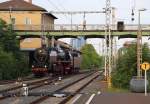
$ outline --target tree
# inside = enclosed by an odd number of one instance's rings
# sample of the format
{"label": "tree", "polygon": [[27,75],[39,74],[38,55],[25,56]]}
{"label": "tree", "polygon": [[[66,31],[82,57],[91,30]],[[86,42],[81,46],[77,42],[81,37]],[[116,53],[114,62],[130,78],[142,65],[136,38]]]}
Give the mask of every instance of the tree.
{"label": "tree", "polygon": [[27,63],[27,59],[26,54],[25,54],[21,52],[20,53],[19,46],[19,40],[16,39],[16,34],[12,29],[12,25],[8,24],[6,24],[6,22],[1,19],[0,20],[0,73],[1,71],[0,78],[3,79],[8,79],[17,78],[17,77],[26,75],[30,72],[29,71]]}
{"label": "tree", "polygon": [[83,69],[87,69],[93,67],[91,66],[100,67],[101,66],[102,58],[97,54],[95,49],[94,48],[91,44],[86,44],[82,47],[81,52],[83,53],[82,56],[82,61],[81,68]]}
{"label": "tree", "polygon": [[[115,69],[112,73],[112,82],[114,87],[129,88],[129,83],[132,77],[137,75],[137,57],[136,44],[133,44],[127,48],[124,48],[126,47],[120,49],[119,52],[120,53],[119,55],[116,71]],[[142,59],[143,63],[145,61],[150,62],[150,48],[149,50],[148,45],[146,42],[143,46],[142,44]]]}
{"label": "tree", "polygon": [[14,31],[13,33],[12,26],[13,25],[7,24],[6,23],[6,22],[0,19],[0,34],[1,32],[0,39],[0,44],[4,51],[8,52],[12,51],[15,56],[18,56],[17,52],[18,54],[19,51],[19,43],[18,45],[19,41],[16,39],[16,35],[17,35]]}

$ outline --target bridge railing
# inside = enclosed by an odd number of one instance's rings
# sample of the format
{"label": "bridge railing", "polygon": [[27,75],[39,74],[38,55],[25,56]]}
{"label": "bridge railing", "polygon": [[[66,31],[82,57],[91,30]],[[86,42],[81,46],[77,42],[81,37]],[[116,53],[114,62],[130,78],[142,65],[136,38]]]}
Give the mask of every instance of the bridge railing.
{"label": "bridge railing", "polygon": [[[14,24],[13,29],[17,31],[17,30],[20,31],[18,30],[23,31],[47,31],[54,30],[59,31],[70,30],[74,31],[85,30],[105,30],[105,26],[104,24],[98,25],[100,24],[88,24],[84,27],[83,25],[75,24],[69,25],[71,24],[57,24],[53,25],[15,25]],[[138,29],[138,25],[134,25],[128,24],[126,26],[125,24],[124,30],[136,30]],[[141,25],[143,31],[144,30],[150,30],[150,25],[146,25],[148,24],[144,25]],[[117,25],[111,25],[111,29],[113,30],[117,30]]]}

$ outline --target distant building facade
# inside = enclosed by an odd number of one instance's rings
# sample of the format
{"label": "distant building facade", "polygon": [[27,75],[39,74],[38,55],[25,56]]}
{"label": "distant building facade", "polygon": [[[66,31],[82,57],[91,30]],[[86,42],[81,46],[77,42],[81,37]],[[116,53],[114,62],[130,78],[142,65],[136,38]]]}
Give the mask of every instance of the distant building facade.
{"label": "distant building facade", "polygon": [[79,36],[80,37],[71,39],[71,46],[76,49],[80,50],[82,47],[86,42],[84,38],[85,37]]}
{"label": "distant building facade", "polygon": [[47,15],[46,11],[47,12],[44,8],[37,6],[33,4],[32,5],[32,0],[25,1],[23,0],[11,0],[9,1],[8,1],[0,3],[0,18],[7,22],[8,23],[15,25],[20,26],[20,28],[23,28],[24,25],[29,25],[38,26],[42,24],[49,26],[53,26],[55,18],[56,20],[57,18],[53,15],[48,13]]}

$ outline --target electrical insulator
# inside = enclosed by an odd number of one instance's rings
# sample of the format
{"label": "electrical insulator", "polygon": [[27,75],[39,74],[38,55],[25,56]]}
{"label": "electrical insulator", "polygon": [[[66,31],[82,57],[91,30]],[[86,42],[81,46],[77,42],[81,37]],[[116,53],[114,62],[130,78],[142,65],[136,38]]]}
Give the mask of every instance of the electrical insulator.
{"label": "electrical insulator", "polygon": [[131,21],[134,21],[134,18],[131,18]]}
{"label": "electrical insulator", "polygon": [[132,14],[130,15],[134,16],[134,10],[132,8]]}
{"label": "electrical insulator", "polygon": [[132,16],[131,21],[134,21],[134,10],[132,8],[132,13],[131,14]]}

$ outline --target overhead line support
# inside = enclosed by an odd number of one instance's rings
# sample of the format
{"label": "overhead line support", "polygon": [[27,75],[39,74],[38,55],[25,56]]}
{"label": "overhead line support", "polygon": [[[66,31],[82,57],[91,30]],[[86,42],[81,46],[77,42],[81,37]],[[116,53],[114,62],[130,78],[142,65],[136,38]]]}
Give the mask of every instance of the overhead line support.
{"label": "overhead line support", "polygon": [[105,69],[106,73],[105,71],[107,82],[108,80],[108,87],[112,86],[111,85],[111,78],[112,64],[112,50],[111,52],[112,47],[112,43],[111,40],[112,42],[111,31],[111,1],[110,0],[106,0],[106,6],[105,10],[106,16],[106,23],[105,34],[106,48],[105,63]]}

